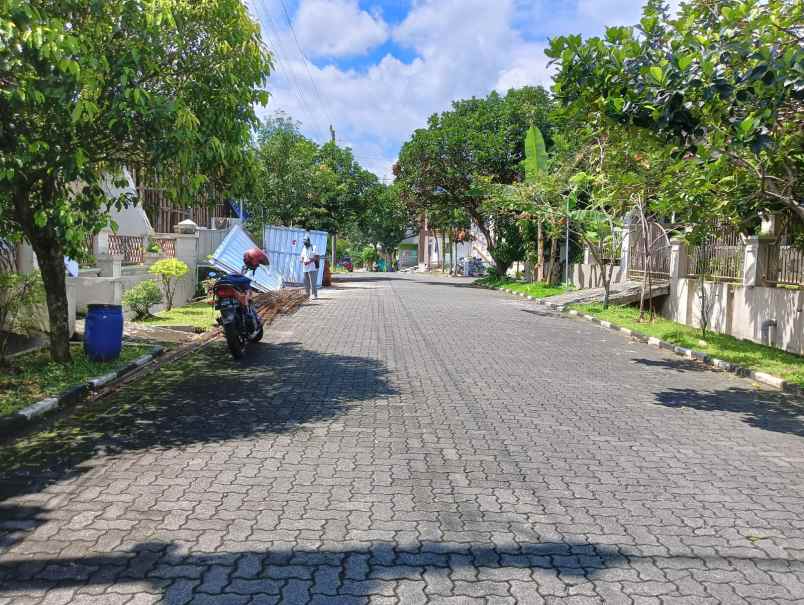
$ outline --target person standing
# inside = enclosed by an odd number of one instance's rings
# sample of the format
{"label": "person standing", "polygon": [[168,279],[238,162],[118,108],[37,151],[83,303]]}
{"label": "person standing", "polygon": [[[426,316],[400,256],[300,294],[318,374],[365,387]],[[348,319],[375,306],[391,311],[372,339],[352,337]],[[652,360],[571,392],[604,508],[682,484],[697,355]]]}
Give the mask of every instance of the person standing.
{"label": "person standing", "polygon": [[318,299],[317,288],[317,281],[319,258],[319,253],[316,247],[312,245],[311,241],[309,236],[304,236],[303,245],[300,262],[302,263],[303,267],[305,289],[308,297],[312,294],[314,299]]}

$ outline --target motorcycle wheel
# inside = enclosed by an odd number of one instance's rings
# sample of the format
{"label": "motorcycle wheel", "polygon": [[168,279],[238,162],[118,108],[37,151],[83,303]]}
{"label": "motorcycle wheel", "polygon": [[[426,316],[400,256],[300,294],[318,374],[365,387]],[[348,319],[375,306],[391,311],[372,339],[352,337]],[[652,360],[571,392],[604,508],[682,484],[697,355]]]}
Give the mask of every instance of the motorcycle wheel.
{"label": "motorcycle wheel", "polygon": [[249,340],[252,342],[260,342],[262,339],[264,335],[263,327],[260,327],[260,328],[256,335]]}
{"label": "motorcycle wheel", "polygon": [[245,352],[246,344],[246,339],[242,338],[234,323],[224,325],[224,333],[230,353],[235,360],[242,358]]}

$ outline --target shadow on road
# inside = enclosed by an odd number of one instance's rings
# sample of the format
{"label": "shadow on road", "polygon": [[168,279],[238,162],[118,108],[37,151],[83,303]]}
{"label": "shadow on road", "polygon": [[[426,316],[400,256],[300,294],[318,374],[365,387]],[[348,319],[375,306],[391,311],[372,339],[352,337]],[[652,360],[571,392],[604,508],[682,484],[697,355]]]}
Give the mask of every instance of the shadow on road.
{"label": "shadow on road", "polygon": [[[195,553],[182,556],[174,544],[147,542],[134,545],[130,550],[71,558],[31,558],[3,561],[0,565],[0,594],[27,595],[86,586],[115,586],[116,590],[157,593],[165,603],[186,603],[193,597],[207,598],[206,602],[246,603],[254,595],[277,595],[283,603],[307,602],[317,594],[316,603],[339,602],[357,602],[356,597],[374,594],[394,594],[395,580],[424,580],[439,591],[452,591],[458,585],[476,581],[479,568],[486,579],[512,580],[502,588],[527,591],[529,586],[546,588],[554,594],[561,594],[567,585],[582,584],[611,572],[641,565],[643,557],[632,553],[624,555],[616,547],[581,543],[553,543],[500,545],[446,542],[426,542],[406,547],[383,542],[347,543],[338,548],[272,548],[215,554]],[[741,561],[762,561],[765,565],[799,572],[804,571],[804,561],[759,557],[671,556],[662,559],[677,559],[674,565],[697,568],[735,569]],[[473,588],[477,591],[494,590],[480,582]],[[647,563],[653,566],[654,558],[647,557]]]}
{"label": "shadow on road", "polygon": [[657,359],[638,358],[630,360],[633,363],[650,367],[663,368],[683,373],[688,372],[709,372],[716,371],[699,362],[687,359],[680,358],[674,359]]}
{"label": "shadow on road", "polygon": [[804,436],[804,401],[782,393],[734,387],[722,390],[704,391],[695,389],[675,388],[662,391],[656,394],[657,403],[669,407],[686,407],[707,412],[724,412],[740,414],[743,421],[751,426],[765,430]]}
{"label": "shadow on road", "polygon": [[0,500],[40,489],[48,484],[79,475],[85,470],[84,462],[98,456],[110,456],[133,450],[164,449],[197,443],[219,442],[258,434],[287,432],[300,425],[330,418],[345,413],[352,403],[394,395],[398,391],[388,383],[386,369],[380,362],[368,358],[320,353],[304,349],[298,343],[260,344],[250,348],[247,356],[239,362],[232,361],[222,343],[216,343],[177,363],[169,364],[105,399],[86,403],[66,417],[55,420],[51,425],[0,449]]}

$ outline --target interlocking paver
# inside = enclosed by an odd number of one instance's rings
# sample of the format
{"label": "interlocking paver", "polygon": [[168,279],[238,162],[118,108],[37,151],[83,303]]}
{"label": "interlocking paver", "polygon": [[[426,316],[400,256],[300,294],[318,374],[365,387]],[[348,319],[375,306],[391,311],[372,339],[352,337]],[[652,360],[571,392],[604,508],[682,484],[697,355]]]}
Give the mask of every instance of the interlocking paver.
{"label": "interlocking paver", "polygon": [[464,280],[358,274],[318,302],[277,320],[244,362],[233,363],[218,343],[133,385],[0,450],[0,604],[153,603],[483,604],[592,603],[787,603],[804,601],[804,412],[801,403],[586,324],[500,294],[467,287]]}

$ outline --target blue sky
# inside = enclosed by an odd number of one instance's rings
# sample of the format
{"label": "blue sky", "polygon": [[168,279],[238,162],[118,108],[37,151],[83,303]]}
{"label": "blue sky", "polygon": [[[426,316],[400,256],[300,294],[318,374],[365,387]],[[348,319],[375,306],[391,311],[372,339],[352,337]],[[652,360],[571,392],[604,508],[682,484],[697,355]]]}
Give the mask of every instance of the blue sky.
{"label": "blue sky", "polygon": [[639,18],[642,0],[247,0],[252,15],[261,23],[264,40],[274,54],[276,68],[268,87],[271,98],[263,113],[286,112],[301,123],[303,132],[320,143],[329,137],[329,124],[333,122],[339,144],[351,146],[360,163],[381,177],[391,178],[391,167],[402,144],[416,128],[423,127],[430,114],[448,109],[453,100],[531,84],[549,85],[550,79],[544,49],[549,37],[569,33],[599,35],[607,25],[634,24]]}

